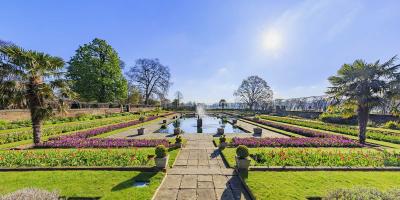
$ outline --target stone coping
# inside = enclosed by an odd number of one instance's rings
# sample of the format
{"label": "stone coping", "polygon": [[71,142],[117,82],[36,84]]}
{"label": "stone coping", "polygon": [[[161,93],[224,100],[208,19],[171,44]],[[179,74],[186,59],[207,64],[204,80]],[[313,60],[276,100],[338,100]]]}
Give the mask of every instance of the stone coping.
{"label": "stone coping", "polygon": [[161,170],[155,167],[145,166],[137,166],[135,167],[30,167],[10,168],[0,168],[0,172],[6,172],[17,171],[15,172],[22,171],[73,171],[82,170],[99,171],[103,170],[108,171],[131,171],[152,172],[157,172]]}
{"label": "stone coping", "polygon": [[400,167],[327,167],[329,166],[324,167],[320,167],[292,166],[270,166],[272,167],[264,166],[251,166],[248,171],[400,171]]}

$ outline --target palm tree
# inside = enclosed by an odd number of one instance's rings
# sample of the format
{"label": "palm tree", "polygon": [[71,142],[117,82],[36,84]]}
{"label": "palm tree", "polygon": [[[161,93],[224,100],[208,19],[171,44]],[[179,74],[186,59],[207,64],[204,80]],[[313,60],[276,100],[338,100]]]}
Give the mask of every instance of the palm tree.
{"label": "palm tree", "polygon": [[219,106],[223,108],[221,109],[224,109],[227,103],[225,99],[221,99],[219,102]]}
{"label": "palm tree", "polygon": [[47,54],[35,51],[23,49],[15,45],[5,45],[0,47],[0,66],[2,75],[0,85],[0,99],[6,99],[14,104],[26,104],[30,111],[33,131],[33,141],[36,145],[40,142],[42,122],[44,120],[52,115],[54,105],[58,104],[58,99],[70,96],[72,93],[68,86],[68,82],[61,78],[63,73],[59,71],[64,67],[64,62],[61,58],[51,56]]}
{"label": "palm tree", "polygon": [[346,104],[354,104],[357,108],[359,131],[359,139],[360,143],[364,144],[366,139],[366,129],[370,110],[376,106],[380,105],[386,101],[388,97],[397,93],[400,77],[398,70],[400,65],[395,65],[395,62],[398,56],[394,56],[386,62],[382,63],[379,60],[373,63],[367,63],[362,60],[356,60],[351,64],[345,64],[338,70],[337,75],[329,77],[329,80],[332,85],[326,93],[339,102]]}

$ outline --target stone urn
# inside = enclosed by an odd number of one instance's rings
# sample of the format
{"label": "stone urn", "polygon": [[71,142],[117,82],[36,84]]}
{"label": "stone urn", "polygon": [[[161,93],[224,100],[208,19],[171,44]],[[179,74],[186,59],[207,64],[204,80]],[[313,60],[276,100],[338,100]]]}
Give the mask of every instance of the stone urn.
{"label": "stone urn", "polygon": [[227,147],[227,143],[225,142],[221,142],[219,145],[220,150],[221,149],[225,149]]}
{"label": "stone urn", "polygon": [[164,118],[163,123],[166,124],[167,122],[166,118],[165,120]]}
{"label": "stone urn", "polygon": [[240,170],[248,170],[248,169],[250,165],[250,161],[252,161],[248,158],[247,157],[242,159],[237,156],[235,157],[237,168]]}
{"label": "stone urn", "polygon": [[158,158],[156,157],[155,159],[156,167],[162,169],[168,168],[167,167],[169,156],[168,154],[167,156],[162,158]]}
{"label": "stone urn", "polygon": [[237,119],[233,119],[232,122],[232,124],[237,124]]}
{"label": "stone urn", "polygon": [[253,131],[255,135],[260,135],[261,137],[262,133],[262,129],[260,128],[254,128]]}
{"label": "stone urn", "polygon": [[175,143],[175,147],[180,148],[182,148],[183,144],[182,146],[182,143]]}
{"label": "stone urn", "polygon": [[145,129],[143,128],[139,128],[138,130],[137,128],[138,135],[144,135]]}
{"label": "stone urn", "polygon": [[217,130],[217,134],[222,135],[224,134],[224,128],[218,128]]}
{"label": "stone urn", "polygon": [[174,131],[174,135],[179,135],[181,133],[181,129],[179,128],[175,128]]}

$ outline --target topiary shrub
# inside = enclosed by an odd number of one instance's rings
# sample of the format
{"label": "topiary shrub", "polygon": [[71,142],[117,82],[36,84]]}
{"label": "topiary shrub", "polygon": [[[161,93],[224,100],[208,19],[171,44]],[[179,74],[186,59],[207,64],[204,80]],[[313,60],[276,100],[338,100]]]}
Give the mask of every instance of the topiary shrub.
{"label": "topiary shrub", "polygon": [[158,145],[155,149],[155,154],[157,158],[163,158],[167,156],[167,150],[165,146],[163,145]]}
{"label": "topiary shrub", "polygon": [[143,122],[145,119],[145,117],[144,116],[140,116],[139,119],[139,120]]}
{"label": "topiary shrub", "polygon": [[243,145],[239,145],[236,150],[236,154],[239,158],[240,159],[244,159],[248,157],[249,155],[249,151],[247,147]]}
{"label": "topiary shrub", "polygon": [[226,142],[226,138],[225,135],[221,135],[223,136],[220,136],[219,141],[221,143],[225,143]]}
{"label": "topiary shrub", "polygon": [[166,124],[162,124],[161,127],[161,129],[167,129],[167,128]]}
{"label": "topiary shrub", "polygon": [[178,135],[175,139],[175,143],[179,143],[177,144],[182,143],[182,137]]}

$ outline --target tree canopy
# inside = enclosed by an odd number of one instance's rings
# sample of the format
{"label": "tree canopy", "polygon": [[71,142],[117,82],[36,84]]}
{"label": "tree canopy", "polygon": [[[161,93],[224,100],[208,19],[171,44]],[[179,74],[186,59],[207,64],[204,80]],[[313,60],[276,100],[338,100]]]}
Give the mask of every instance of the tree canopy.
{"label": "tree canopy", "polygon": [[251,110],[256,106],[258,105],[262,105],[264,102],[272,100],[273,94],[272,90],[271,90],[266,81],[261,78],[257,76],[251,76],[244,80],[243,80],[241,84],[238,89],[234,92],[234,97],[235,95],[238,99],[240,101],[247,104]]}
{"label": "tree canopy", "polygon": [[109,102],[118,101],[127,97],[127,82],[122,73],[121,68],[125,65],[120,60],[116,51],[104,40],[96,38],[91,42],[79,47],[76,51],[76,53],[69,62],[68,71],[68,76],[73,82],[72,90],[79,94],[80,99],[86,101]]}
{"label": "tree canopy", "polygon": [[168,67],[160,63],[158,59],[138,59],[133,67],[131,67],[128,73],[129,81],[137,86],[141,91],[144,97],[145,104],[149,105],[151,97],[157,96],[162,97],[166,96],[167,93],[171,84],[170,79],[171,75]]}
{"label": "tree canopy", "polygon": [[356,60],[350,64],[345,64],[338,70],[337,75],[329,77],[329,80],[332,85],[327,92],[334,99],[343,104],[352,104],[357,106],[357,110],[359,125],[359,139],[361,143],[365,143],[366,135],[366,128],[370,110],[375,107],[381,105],[391,98],[399,96],[400,73],[398,72],[400,65],[395,65],[396,56],[383,63],[382,64],[379,60],[373,63],[368,63],[363,60]]}
{"label": "tree canopy", "polygon": [[1,78],[0,85],[0,98],[3,104],[12,105],[19,105],[23,104],[27,105],[30,110],[33,129],[34,144],[40,143],[42,121],[52,115],[53,111],[53,105],[57,105],[64,98],[68,98],[73,94],[69,88],[68,81],[64,79],[61,71],[64,66],[64,62],[61,58],[52,56],[44,53],[30,50],[26,50],[15,45],[2,45],[0,48],[0,74]]}

